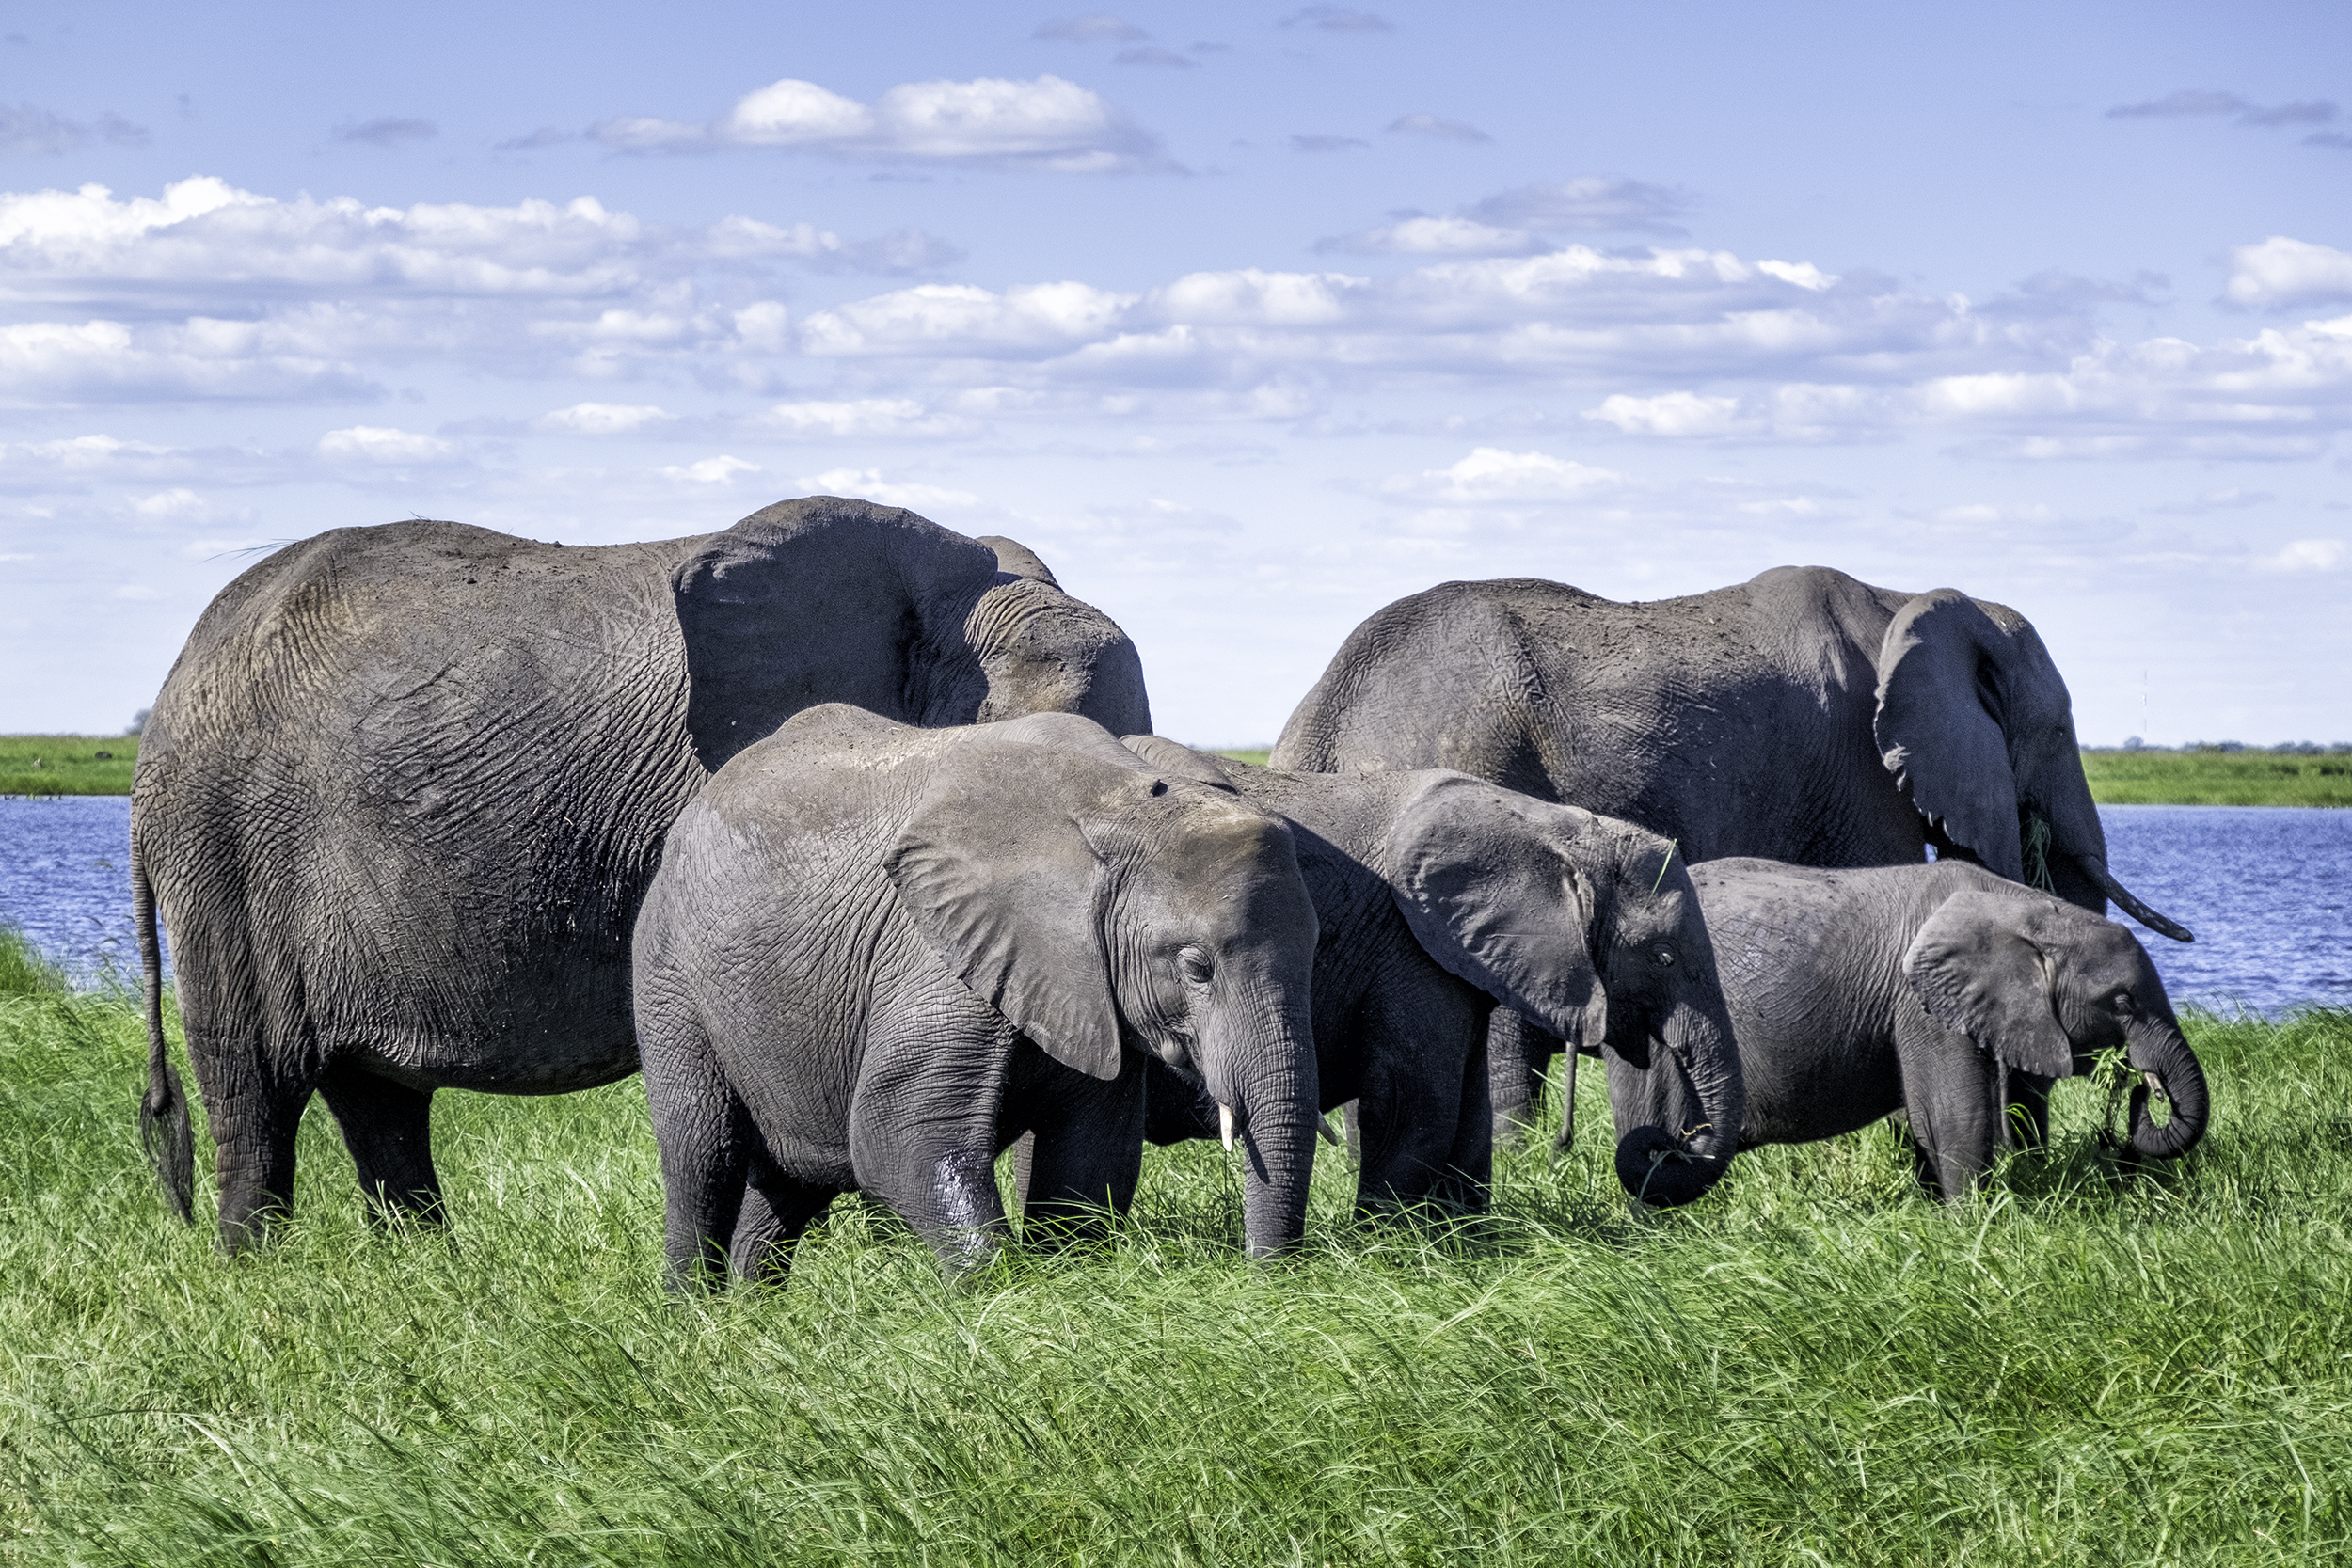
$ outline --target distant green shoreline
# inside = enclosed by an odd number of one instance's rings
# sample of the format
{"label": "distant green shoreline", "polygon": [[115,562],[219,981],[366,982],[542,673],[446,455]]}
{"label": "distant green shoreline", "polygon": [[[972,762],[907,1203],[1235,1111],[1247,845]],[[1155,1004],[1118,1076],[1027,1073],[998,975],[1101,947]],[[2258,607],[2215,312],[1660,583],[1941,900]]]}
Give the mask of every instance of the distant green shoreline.
{"label": "distant green shoreline", "polygon": [[[2209,748],[2193,751],[2085,750],[2082,762],[2095,800],[2104,804],[2159,804],[2352,807],[2352,752],[2297,755],[2253,750],[2228,752]],[[0,796],[129,795],[138,742],[135,736],[0,736]],[[1268,752],[1263,748],[1231,748],[1218,753],[1263,765]]]}

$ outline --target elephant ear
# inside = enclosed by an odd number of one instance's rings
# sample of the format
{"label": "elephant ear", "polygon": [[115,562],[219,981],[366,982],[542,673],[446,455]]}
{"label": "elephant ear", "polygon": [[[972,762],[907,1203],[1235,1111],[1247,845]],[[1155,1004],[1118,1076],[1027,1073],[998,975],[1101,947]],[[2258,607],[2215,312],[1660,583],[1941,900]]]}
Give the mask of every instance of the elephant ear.
{"label": "elephant ear", "polygon": [[1200,784],[1232,796],[1240,794],[1216,758],[1156,735],[1130,735],[1121,737],[1121,743],[1165,777]]}
{"label": "elephant ear", "polygon": [[956,976],[1056,1060],[1099,1080],[1116,1079],[1121,1067],[1120,1027],[1102,926],[1106,889],[1104,866],[1089,844],[1089,832],[1148,798],[1157,780],[1097,725],[1076,716],[1051,713],[975,728],[946,755],[885,860],[884,868],[914,923]]}
{"label": "elephant ear", "polygon": [[1883,761],[1921,814],[1995,873],[2015,881],[2023,876],[2016,779],[2011,768],[2007,736],[2003,659],[2007,640],[1979,607],[1956,590],[1940,589],[1912,599],[1892,620],[1882,642],[1874,733]]}
{"label": "elephant ear", "polygon": [[1597,1048],[1607,1033],[1607,997],[1590,951],[1599,899],[1595,884],[1571,851],[1593,823],[1587,813],[1540,801],[1459,773],[1439,773],[1407,800],[1390,824],[1381,850],[1393,895],[1416,939],[1441,966],[1581,1048]]}
{"label": "elephant ear", "polygon": [[1930,1016],[2011,1067],[2051,1078],[2068,1077],[2074,1070],[2074,1046],[2057,1016],[2053,981],[2056,967],[2034,939],[2039,921],[2036,898],[1981,891],[1955,893],[1933,912],[1901,960],[1906,979]]}

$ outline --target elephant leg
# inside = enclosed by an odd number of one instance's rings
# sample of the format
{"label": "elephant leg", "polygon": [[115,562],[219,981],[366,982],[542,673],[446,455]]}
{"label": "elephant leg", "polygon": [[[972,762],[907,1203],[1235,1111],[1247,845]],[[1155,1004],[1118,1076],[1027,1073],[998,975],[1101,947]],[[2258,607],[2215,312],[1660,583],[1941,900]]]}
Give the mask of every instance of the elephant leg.
{"label": "elephant leg", "polygon": [[[1358,1107],[1361,1149],[1355,1216],[1359,1220],[1444,1201],[1451,1153],[1457,1141],[1458,1095],[1438,1096],[1426,1092],[1426,1086],[1400,1077],[1392,1065],[1375,1060],[1364,1072]],[[1493,1114],[1489,1108],[1489,1149]]]}
{"label": "elephant leg", "polygon": [[[1433,1196],[1439,1205],[1454,1212],[1468,1214],[1486,1213],[1491,1206],[1493,1136],[1495,1122],[1488,1085],[1488,1062],[1483,1053],[1470,1052],[1466,1058],[1454,1143]],[[1574,1053],[1567,1057],[1573,1074]]]}
{"label": "elephant leg", "polygon": [[294,1181],[296,1137],[303,1110],[314,1087],[308,1079],[278,1075],[259,1034],[226,1038],[191,1026],[186,1038],[215,1146],[219,1205],[218,1238],[223,1251],[233,1256],[260,1243],[276,1222],[289,1212]]}
{"label": "elephant leg", "polygon": [[1025,1239],[1034,1236],[1052,1246],[1098,1238],[1106,1231],[1106,1214],[1124,1216],[1131,1208],[1140,1170],[1144,1113],[1144,1075],[1131,1061],[1117,1081],[1105,1085],[1053,1065],[1055,1074],[1068,1081],[1025,1139],[1031,1156],[1021,1187]]}
{"label": "elephant leg", "polygon": [[373,1221],[384,1225],[405,1217],[433,1227],[447,1223],[440,1184],[431,1158],[428,1123],[432,1091],[412,1088],[352,1067],[338,1065],[322,1073],[318,1088],[340,1127]]}
{"label": "elephant leg", "polygon": [[2010,1142],[2015,1147],[2037,1150],[2046,1148],[2049,1140],[2049,1098],[2055,1080],[2010,1069],[2006,1074],[2006,1129]]}
{"label": "elephant leg", "polygon": [[1563,1048],[1563,1039],[1506,1006],[1494,1006],[1487,1026],[1488,1080],[1493,1110],[1493,1142],[1499,1146],[1516,1143],[1539,1118],[1549,1058]]}
{"label": "elephant leg", "polygon": [[729,1245],[732,1267],[739,1278],[780,1288],[787,1282],[800,1238],[838,1195],[837,1187],[798,1181],[776,1166],[754,1131],[746,1185]]}
{"label": "elephant leg", "polygon": [[867,1043],[849,1117],[849,1148],[858,1185],[896,1210],[934,1251],[951,1280],[976,1272],[993,1259],[1010,1233],[994,1177],[994,1160],[1003,1146],[997,1135],[1009,1063],[1017,1053],[1047,1060],[995,1012],[943,973],[938,982],[878,995],[868,1022]]}
{"label": "elephant leg", "polygon": [[1916,1148],[1915,1167],[1924,1184],[1948,1203],[1963,1198],[1991,1168],[2005,1109],[1998,1065],[1963,1038],[1954,1046],[1901,1052],[1903,1097]]}
{"label": "elephant leg", "polygon": [[660,1159],[665,1196],[665,1258],[668,1285],[674,1291],[723,1288],[730,1252],[744,1199],[753,1147],[758,1140],[744,1103],[725,1077],[700,1022],[682,999],[664,997],[655,984],[642,987],[637,1012],[643,1074]]}

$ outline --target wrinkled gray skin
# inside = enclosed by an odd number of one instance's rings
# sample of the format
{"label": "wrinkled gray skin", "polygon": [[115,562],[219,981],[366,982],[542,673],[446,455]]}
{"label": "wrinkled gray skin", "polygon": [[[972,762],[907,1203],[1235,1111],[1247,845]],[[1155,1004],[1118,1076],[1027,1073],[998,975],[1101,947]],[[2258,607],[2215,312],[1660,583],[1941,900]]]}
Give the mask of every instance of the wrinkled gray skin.
{"label": "wrinkled gray skin", "polygon": [[1147,1055],[1232,1111],[1245,1154],[1245,1222],[1251,1255],[1274,1256],[1299,1242],[1312,1162],[1317,1089],[1308,999],[1317,927],[1287,826],[1225,792],[1154,769],[1089,720],[1052,714],[951,732],[913,729],[844,705],[805,711],[724,767],[674,827],[636,929],[636,1020],[667,1194],[667,1258],[675,1283],[722,1282],[730,1259],[742,1275],[781,1281],[800,1233],[839,1192],[860,1189],[894,1207],[935,1249],[951,1277],[986,1261],[1007,1231],[993,1163],[1025,1131],[1037,1135],[1029,1222],[1064,1234],[1100,1208],[1126,1209],[1139,1171]]}
{"label": "wrinkled gray skin", "polygon": [[[1675,1156],[1653,1164],[1647,1155],[1668,1146],[1645,1135],[1625,1175],[1653,1206],[1677,1205],[1701,1196],[1726,1169],[1741,1112],[1739,1069],[1708,939],[1687,873],[1656,834],[1444,770],[1337,775],[1291,773],[1221,759],[1156,736],[1128,736],[1126,744],[1171,775],[1186,770],[1289,822],[1320,927],[1313,972],[1313,1026],[1322,1109],[1354,1101],[1359,1136],[1359,1216],[1428,1204],[1460,1213],[1487,1209],[1492,1137],[1485,1045],[1487,1015],[1501,999],[1623,1068],[1629,1082],[1672,1076],[1676,1106],[1695,1108],[1666,1128]],[[1160,1069],[1150,1080],[1147,1138],[1160,1144],[1218,1135],[1215,1106]]]}
{"label": "wrinkled gray skin", "polygon": [[441,1190],[428,1149],[428,1104],[437,1088],[552,1094],[612,1081],[637,1067],[628,995],[629,931],[665,831],[713,769],[804,706],[837,700],[927,726],[1070,709],[1128,730],[1149,722],[1134,646],[1104,615],[1027,575],[1001,571],[991,549],[902,511],[822,497],[775,504],[714,535],[573,548],[437,520],[334,531],[280,550],[239,577],[206,610],[156,701],[141,747],[132,808],[134,885],[149,988],[151,1077],[141,1125],[172,1203],[189,1215],[193,1177],[186,1104],[164,1054],[152,914],[159,908],[171,941],[187,1042],[218,1149],[221,1242],[232,1251],[254,1240],[293,1192],[295,1126],[313,1090],[326,1096],[375,1211],[438,1220]]}
{"label": "wrinkled gray skin", "polygon": [[[1746,1110],[1740,1147],[1809,1141],[1853,1131],[1899,1108],[1907,1111],[1921,1182],[1949,1198],[1966,1194],[2010,1140],[2007,1079],[2024,1072],[2045,1082],[2088,1069],[2096,1052],[2118,1048],[2145,1077],[2130,1097],[2129,1147],[2139,1156],[2172,1159],[2201,1138],[2208,1117],[2207,1086],[2148,955],[2124,927],[1962,862],[1869,869],[1828,870],[1735,857],[1693,866],[1692,877],[1714,945],[1746,1080]],[[1631,1097],[1651,1116],[1674,1115],[1668,1085],[1629,1083]],[[2151,1091],[2169,1100],[2170,1119],[2159,1126],[2147,1114]]]}
{"label": "wrinkled gray skin", "polygon": [[[1782,567],[1737,586],[1677,599],[1621,604],[1540,578],[1447,583],[1391,604],[1358,626],[1286,725],[1271,763],[1302,771],[1450,767],[1534,796],[1628,819],[1675,840],[1689,862],[1746,855],[1830,867],[1919,863],[1930,843],[1945,857],[1976,860],[2009,879],[2031,879],[2095,914],[2112,898],[2141,922],[2183,941],[2190,934],[2136,899],[2106,872],[2104,832],[2082,772],[2067,689],[2031,626],[2012,610],[1945,588],[1919,594],[1873,587],[1827,567]],[[1557,1039],[1498,1009],[1491,1037],[1499,1131],[1525,1119]],[[2020,1074],[2013,1085],[2037,1132],[2046,1126],[2046,1083]]]}

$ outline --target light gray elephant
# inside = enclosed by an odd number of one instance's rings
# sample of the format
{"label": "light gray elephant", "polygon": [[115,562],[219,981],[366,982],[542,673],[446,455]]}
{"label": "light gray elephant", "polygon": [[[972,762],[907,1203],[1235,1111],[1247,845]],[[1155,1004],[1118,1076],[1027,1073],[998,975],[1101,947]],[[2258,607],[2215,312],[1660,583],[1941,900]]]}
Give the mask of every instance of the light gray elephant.
{"label": "light gray elephant", "polygon": [[[2010,1139],[2009,1080],[2021,1072],[2044,1082],[2087,1069],[2096,1053],[2119,1049],[2144,1078],[2130,1095],[2128,1146],[2136,1155],[2170,1160],[2193,1148],[2208,1125],[2208,1087],[2147,953],[2123,927],[1963,862],[1832,871],[1748,857],[1697,864],[1691,877],[1714,942],[1748,1092],[1740,1147],[1810,1141],[1854,1131],[1899,1109],[1907,1112],[1921,1183],[1954,1199],[1970,1190]],[[1671,1084],[1629,1081],[1623,1085],[1645,1116],[1677,1116]],[[2168,1101],[2170,1118],[2159,1126],[2148,1113],[2152,1093]]]}
{"label": "light gray elephant", "polygon": [[1036,1133],[1030,1223],[1064,1231],[1102,1207],[1127,1208],[1140,1165],[1146,1055],[1210,1097],[1244,1149],[1248,1250],[1266,1258],[1300,1240],[1313,1158],[1317,1084],[1308,1002],[1317,927],[1286,825],[1223,791],[1152,768],[1088,719],[1049,714],[961,730],[917,730],[843,705],[803,711],[723,768],[673,827],[635,931],[635,1016],[667,1195],[667,1257],[675,1282],[722,1280],[730,1255],[742,1275],[781,1281],[802,1231],[842,1191],[866,1191],[900,1212],[956,1275],[988,1259],[1007,1229],[993,1172],[995,1157],[1025,1131]]}
{"label": "light gray elephant", "polygon": [[[1449,767],[1535,796],[1629,820],[1673,839],[1689,862],[1749,855],[1828,867],[1920,863],[1928,845],[2103,914],[2110,898],[2150,927],[2186,942],[2189,932],[2132,896],[2106,869],[2104,833],[2081,768],[2068,690],[2033,627],[2014,610],[1944,588],[1921,594],[1873,587],[1829,568],[1786,566],[1721,591],[1645,603],[1618,603],[1540,578],[1447,583],[1386,606],[1357,627],[1287,723],[1270,761],[1301,771]],[[1524,1118],[1556,1041],[1498,1012],[1493,1041],[1498,1119]],[[2045,1118],[2040,1085],[2019,1079],[2020,1102],[2039,1127]]]}
{"label": "light gray elephant", "polygon": [[776,504],[716,534],[660,542],[569,548],[437,520],[334,531],[276,552],[226,587],[201,617],[155,703],[139,754],[132,807],[134,889],[149,991],[150,1080],[141,1126],[173,1205],[188,1216],[193,1187],[187,1108],[163,1046],[153,917],[159,908],[171,942],[187,1043],[218,1148],[221,1241],[232,1252],[255,1238],[293,1194],[296,1122],[313,1091],[325,1095],[373,1206],[434,1221],[442,1213],[427,1133],[430,1096],[441,1086],[529,1095],[588,1088],[636,1069],[628,994],[629,933],[665,832],[714,768],[807,705],[844,701],[913,723],[947,725],[1066,709],[1129,730],[1150,721],[1134,646],[1108,618],[975,543],[906,512],[821,496]]}
{"label": "light gray elephant", "polygon": [[[1485,1044],[1487,1016],[1500,999],[1611,1062],[1628,1084],[1672,1077],[1677,1087],[1647,1097],[1695,1109],[1661,1127],[1618,1117],[1629,1143],[1617,1168],[1628,1188],[1657,1208],[1690,1202],[1725,1171],[1742,1112],[1739,1064],[1691,878],[1663,839],[1629,824],[1544,801],[1450,770],[1347,774],[1292,773],[1214,757],[1157,736],[1128,736],[1126,744],[1171,776],[1186,771],[1290,822],[1320,927],[1313,972],[1314,1036],[1323,1108],[1354,1102],[1359,1142],[1359,1216],[1423,1205],[1473,1213],[1488,1207],[1492,1136]],[[1150,1082],[1148,1138],[1158,1145],[1216,1135],[1216,1112],[1188,1087],[1156,1071]]]}

